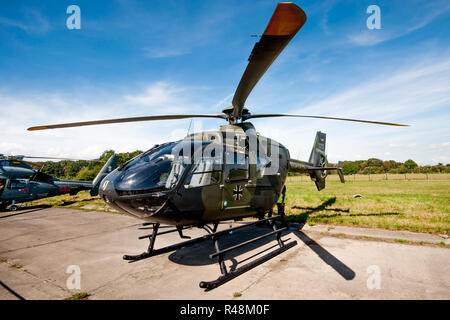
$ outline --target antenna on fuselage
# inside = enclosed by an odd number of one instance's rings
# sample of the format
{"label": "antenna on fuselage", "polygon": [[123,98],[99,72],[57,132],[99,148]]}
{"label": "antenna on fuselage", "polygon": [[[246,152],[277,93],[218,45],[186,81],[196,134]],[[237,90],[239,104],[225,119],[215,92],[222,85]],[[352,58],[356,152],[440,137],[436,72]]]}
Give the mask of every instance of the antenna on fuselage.
{"label": "antenna on fuselage", "polygon": [[187,135],[186,136],[190,135],[189,134],[193,119],[191,119],[190,122],[187,132]]}

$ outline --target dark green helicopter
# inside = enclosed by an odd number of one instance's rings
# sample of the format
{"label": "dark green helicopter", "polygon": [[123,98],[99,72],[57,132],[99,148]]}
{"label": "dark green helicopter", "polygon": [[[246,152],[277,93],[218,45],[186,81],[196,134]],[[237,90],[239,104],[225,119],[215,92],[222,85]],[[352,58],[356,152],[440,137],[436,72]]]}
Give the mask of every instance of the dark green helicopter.
{"label": "dark green helicopter", "polygon": [[16,211],[17,207],[16,203],[25,202],[63,194],[67,194],[74,195],[83,190],[91,190],[91,195],[98,195],[98,187],[102,179],[116,168],[118,160],[118,156],[112,155],[93,181],[61,180],[42,172],[41,168],[37,170],[33,169],[34,164],[23,160],[24,158],[70,160],[69,159],[48,157],[14,156],[7,156],[0,154],[0,211],[4,211],[9,205],[11,210]]}
{"label": "dark green helicopter", "polygon": [[[235,93],[231,106],[219,114],[195,114],[150,116],[71,123],[33,127],[27,130],[37,130],[140,121],[194,118],[219,118],[229,122],[216,131],[209,131],[192,134],[179,141],[157,145],[119,167],[103,179],[99,192],[102,199],[113,208],[121,212],[146,221],[153,226],[153,234],[140,238],[150,238],[150,244],[147,251],[139,255],[125,255],[124,259],[134,261],[170,251],[208,239],[213,239],[216,251],[209,256],[218,259],[222,274],[217,280],[200,282],[200,287],[210,290],[294,246],[296,242],[285,243],[281,238],[281,233],[289,229],[281,216],[272,216],[272,209],[280,197],[284,199],[285,183],[288,172],[299,172],[308,173],[319,191],[325,187],[325,180],[329,170],[337,170],[343,183],[342,168],[328,166],[325,150],[326,142],[326,133],[317,132],[309,161],[292,160],[288,148],[270,138],[259,135],[248,120],[269,117],[293,117],[327,119],[397,126],[403,125],[384,122],[331,117],[281,114],[253,114],[243,105],[256,84],[265,72],[306,21],[306,15],[302,9],[290,2],[283,2],[278,4],[264,32],[250,54],[249,62]],[[279,248],[241,267],[228,270],[224,262],[224,256],[230,251],[272,235],[276,236]],[[274,231],[225,249],[220,249],[218,239],[234,230],[260,223],[269,223]],[[208,235],[154,250],[156,235],[179,231],[180,238],[185,238],[183,230],[192,227],[204,228]],[[247,217],[259,217],[258,221],[244,224],[230,229],[217,231],[220,221],[233,219],[237,220]],[[160,224],[172,225],[174,229],[157,233]]]}

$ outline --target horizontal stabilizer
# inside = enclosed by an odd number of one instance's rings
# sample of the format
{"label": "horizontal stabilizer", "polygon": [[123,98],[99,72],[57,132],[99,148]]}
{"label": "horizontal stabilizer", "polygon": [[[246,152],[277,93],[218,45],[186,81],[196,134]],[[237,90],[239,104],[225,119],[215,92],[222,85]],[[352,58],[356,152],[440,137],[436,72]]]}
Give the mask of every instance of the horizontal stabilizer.
{"label": "horizontal stabilizer", "polygon": [[[298,160],[294,159],[290,159],[289,162],[289,172],[304,173],[311,173],[317,170],[337,170],[339,175],[342,173],[342,168],[338,166],[336,167],[329,167],[331,166],[323,167],[315,166],[311,163]],[[343,178],[341,180],[343,183]]]}

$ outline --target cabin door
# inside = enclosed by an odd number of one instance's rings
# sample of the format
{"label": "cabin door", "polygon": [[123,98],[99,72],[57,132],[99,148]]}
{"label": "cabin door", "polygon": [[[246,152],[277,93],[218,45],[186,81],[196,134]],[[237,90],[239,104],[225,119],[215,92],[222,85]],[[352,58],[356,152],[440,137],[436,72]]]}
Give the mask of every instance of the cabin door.
{"label": "cabin door", "polygon": [[249,164],[248,154],[234,151],[236,152],[225,152],[223,183],[221,186],[222,190],[222,208],[229,216],[239,216],[244,215],[251,210],[251,202],[254,192],[254,188],[252,185]]}

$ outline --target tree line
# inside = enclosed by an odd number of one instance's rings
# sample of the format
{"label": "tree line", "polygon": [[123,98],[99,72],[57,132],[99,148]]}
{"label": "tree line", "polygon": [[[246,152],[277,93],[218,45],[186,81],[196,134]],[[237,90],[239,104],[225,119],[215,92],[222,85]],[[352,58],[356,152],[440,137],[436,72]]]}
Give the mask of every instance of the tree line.
{"label": "tree line", "polygon": [[450,173],[450,164],[446,164],[440,163],[436,165],[429,165],[419,166],[416,162],[411,159],[409,159],[404,162],[399,162],[392,160],[385,161],[375,158],[371,158],[367,160],[348,161],[344,161],[343,166],[343,172],[345,175],[352,174],[366,174],[389,173],[393,174],[412,173]]}
{"label": "tree line", "polygon": [[[384,161],[376,158],[371,158],[367,160],[347,161],[343,161],[343,172],[345,175],[354,174],[366,174],[389,173],[393,174],[397,173],[446,173],[450,172],[450,164],[443,164],[419,166],[416,162],[411,159],[404,162],[397,162],[393,160]],[[36,164],[42,167],[41,171],[58,178],[63,179],[88,180],[93,180],[97,174],[109,158],[109,157],[115,153],[113,150],[105,150],[98,159],[92,160],[80,160],[76,161],[66,160],[57,162],[49,161],[37,162]],[[141,149],[136,151],[127,153],[116,153],[119,157],[118,166],[142,153]]]}

